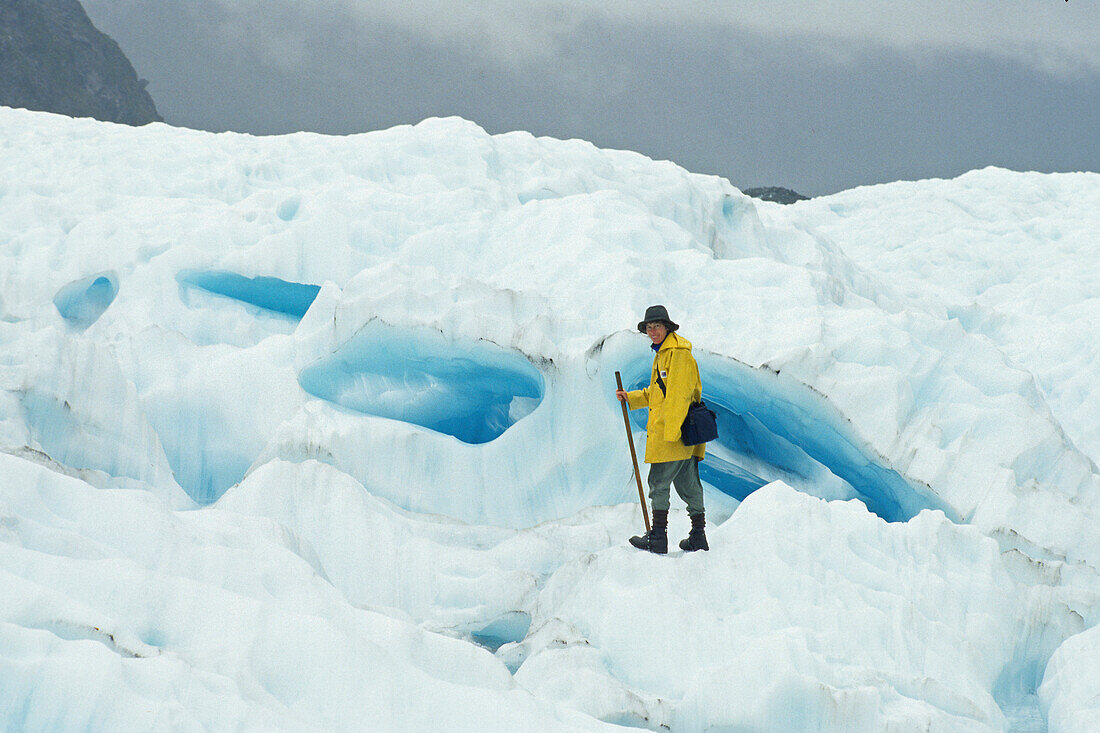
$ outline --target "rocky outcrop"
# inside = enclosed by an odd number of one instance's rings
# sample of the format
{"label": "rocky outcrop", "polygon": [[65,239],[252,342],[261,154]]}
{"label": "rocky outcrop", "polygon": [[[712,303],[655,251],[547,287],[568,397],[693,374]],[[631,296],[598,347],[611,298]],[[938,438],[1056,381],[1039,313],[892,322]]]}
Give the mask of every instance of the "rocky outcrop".
{"label": "rocky outcrop", "polygon": [[77,0],[0,0],[0,105],[52,112],[75,117],[93,117],[100,120],[136,125],[161,120],[153,101],[127,58],[112,39],[96,29]]}
{"label": "rocky outcrop", "polygon": [[791,204],[801,200],[807,200],[809,197],[800,194],[790,189],[779,187],[759,187],[743,189],[743,193],[749,196],[763,200],[785,204]]}

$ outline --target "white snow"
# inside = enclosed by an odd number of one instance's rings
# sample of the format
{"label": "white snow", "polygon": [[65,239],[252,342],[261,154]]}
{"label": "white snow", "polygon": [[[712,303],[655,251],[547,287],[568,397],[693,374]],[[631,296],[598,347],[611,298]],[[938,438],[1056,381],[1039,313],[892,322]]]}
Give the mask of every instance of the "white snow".
{"label": "white snow", "polygon": [[[516,133],[493,136],[458,118],[348,137],[211,135],[157,124],[136,129],[0,107],[0,729],[594,730],[616,724],[663,730],[1089,730],[1100,689],[1094,629],[1100,620],[1099,437],[1100,175],[974,171],[958,178],[861,188],[787,207],[750,200],[724,181],[631,153]],[[711,552],[652,557],[624,543],[643,528],[614,384],[646,381],[652,354],[633,326],[650,304],[664,303],[696,350],[707,402],[719,412],[721,436],[703,463]],[[674,499],[669,544],[687,532],[687,518]],[[644,414],[635,413],[634,440],[644,445]]]}
{"label": "white snow", "polygon": [[1100,728],[1100,685],[1096,684],[1100,676],[1100,639],[1097,626],[1073,637],[1060,646],[1049,662],[1039,694],[1051,731],[1090,731]]}

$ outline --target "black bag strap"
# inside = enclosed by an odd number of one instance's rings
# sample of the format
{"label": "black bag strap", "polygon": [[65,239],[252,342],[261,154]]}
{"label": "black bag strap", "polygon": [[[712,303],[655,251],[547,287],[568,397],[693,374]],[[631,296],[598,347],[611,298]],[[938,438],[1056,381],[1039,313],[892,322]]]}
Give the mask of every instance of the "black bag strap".
{"label": "black bag strap", "polygon": [[667,391],[665,383],[658,369],[657,380],[657,384],[661,389],[663,395],[667,396]]}

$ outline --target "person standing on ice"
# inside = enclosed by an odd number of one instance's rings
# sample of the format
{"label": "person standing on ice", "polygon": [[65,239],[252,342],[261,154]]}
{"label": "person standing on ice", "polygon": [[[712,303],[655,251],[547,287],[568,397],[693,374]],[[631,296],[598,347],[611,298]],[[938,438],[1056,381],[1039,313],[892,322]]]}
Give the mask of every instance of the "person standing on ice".
{"label": "person standing on ice", "polygon": [[678,544],[685,551],[710,550],[705,533],[705,510],[698,466],[705,453],[705,444],[690,446],[681,443],[681,428],[691,403],[701,400],[701,383],[697,365],[692,355],[690,342],[675,333],[680,327],[670,319],[664,305],[647,307],[644,318],[638,325],[638,330],[650,337],[655,354],[649,387],[633,391],[617,390],[616,397],[632,409],[649,408],[646,445],[644,461],[650,465],[648,480],[650,505],[652,510],[652,527],[645,535],[630,537],[630,543],[637,548],[660,554],[667,554],[667,524],[671,483],[686,504],[692,525],[689,536]]}

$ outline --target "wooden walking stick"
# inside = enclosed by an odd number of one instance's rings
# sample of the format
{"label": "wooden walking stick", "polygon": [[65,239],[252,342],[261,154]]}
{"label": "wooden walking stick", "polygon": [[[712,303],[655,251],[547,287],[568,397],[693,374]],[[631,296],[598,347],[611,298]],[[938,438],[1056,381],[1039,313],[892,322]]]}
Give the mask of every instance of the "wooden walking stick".
{"label": "wooden walking stick", "polygon": [[[651,530],[650,522],[639,470],[636,454],[629,422],[627,405],[625,401],[621,401],[622,409],[633,466],[634,473],[636,480],[645,526],[647,533]],[[616,371],[615,373],[618,390],[623,390],[620,372]]]}

